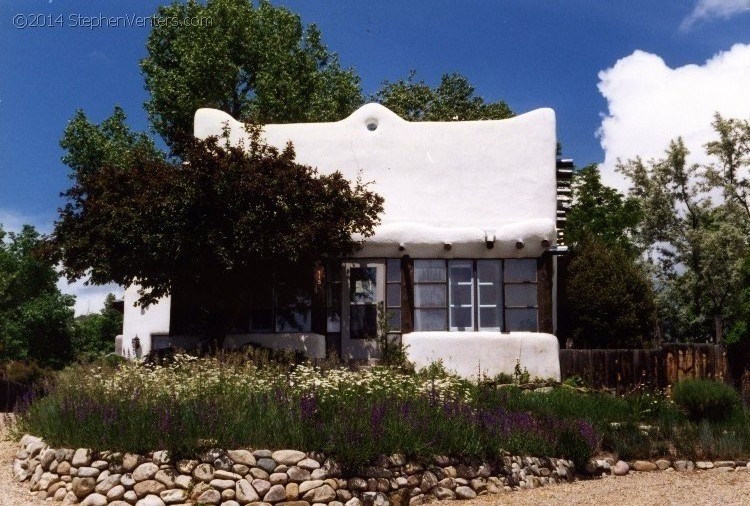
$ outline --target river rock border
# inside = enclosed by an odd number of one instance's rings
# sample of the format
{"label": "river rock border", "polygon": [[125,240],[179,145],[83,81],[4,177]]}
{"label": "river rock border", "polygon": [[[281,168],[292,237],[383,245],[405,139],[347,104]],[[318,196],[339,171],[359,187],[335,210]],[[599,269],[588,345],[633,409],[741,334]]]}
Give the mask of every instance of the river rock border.
{"label": "river rock border", "polygon": [[750,472],[750,463],[746,460],[697,461],[659,459],[654,461],[638,460],[627,462],[610,458],[601,458],[597,459],[590,459],[586,465],[585,472],[590,475],[599,476],[613,475],[618,476],[623,476],[633,472],[646,472],[663,471],[670,472],[679,471],[683,472],[702,471],[725,472]]}
{"label": "river rock border", "polygon": [[88,449],[53,449],[38,437],[25,434],[13,465],[15,481],[29,480],[30,489],[39,499],[84,506],[165,506],[188,504],[235,506],[250,504],[257,506],[409,506],[447,499],[472,499],[478,496],[575,480],[574,462],[563,459],[507,456],[496,466],[439,456],[426,466],[408,462],[400,455],[379,458],[375,464],[362,470],[359,476],[344,478],[335,463],[320,453],[291,450],[210,450],[197,459],[173,462],[164,450],[143,455],[111,452],[93,452]]}

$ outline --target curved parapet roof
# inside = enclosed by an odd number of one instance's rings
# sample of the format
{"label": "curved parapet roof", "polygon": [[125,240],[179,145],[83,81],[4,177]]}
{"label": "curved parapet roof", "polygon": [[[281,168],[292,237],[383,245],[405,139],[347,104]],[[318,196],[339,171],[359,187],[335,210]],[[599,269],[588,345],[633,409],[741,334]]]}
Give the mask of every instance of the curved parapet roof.
{"label": "curved parapet roof", "polygon": [[[529,240],[523,250],[503,249],[502,256],[538,256],[545,248],[537,247],[540,238],[555,241],[556,193],[555,163],[556,147],[555,116],[552,109],[540,109],[505,120],[438,122],[408,122],[382,105],[371,103],[363,106],[342,121],[326,123],[274,124],[264,126],[264,134],[269,144],[282,147],[290,140],[294,145],[298,162],[316,167],[321,173],[342,172],[350,181],[360,177],[385,198],[383,225],[367,243],[378,247],[379,257],[396,240],[406,240],[410,230],[419,229],[420,244],[446,242],[455,236],[456,244],[483,244],[487,236],[514,242]],[[231,142],[236,143],[247,138],[244,125],[222,111],[200,108],[195,114],[195,135],[200,138],[221,134],[228,126]],[[493,252],[484,248],[484,255],[500,256],[500,248]],[[466,249],[465,255],[477,254]]]}

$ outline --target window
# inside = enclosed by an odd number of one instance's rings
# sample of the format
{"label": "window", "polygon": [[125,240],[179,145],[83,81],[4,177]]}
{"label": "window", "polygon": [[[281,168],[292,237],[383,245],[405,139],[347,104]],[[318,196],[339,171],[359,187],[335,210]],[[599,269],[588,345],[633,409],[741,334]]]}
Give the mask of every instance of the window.
{"label": "window", "polygon": [[433,331],[446,330],[447,318],[447,309],[446,284],[447,276],[445,260],[414,260],[414,280],[415,330]]}
{"label": "window", "polygon": [[388,259],[386,262],[386,309],[388,320],[388,326],[389,332],[401,333],[401,287],[402,283],[401,262],[399,259]]}
{"label": "window", "polygon": [[269,283],[261,283],[255,287],[251,296],[249,323],[249,332],[254,333],[272,333],[309,332],[311,328],[311,300],[310,291],[306,285],[313,280],[310,272],[305,269],[299,269],[285,277]]}
{"label": "window", "polygon": [[414,270],[415,330],[422,331],[450,330],[455,331],[502,331],[537,330],[537,296],[536,259],[513,259],[509,260],[485,259],[479,260],[414,260]]}

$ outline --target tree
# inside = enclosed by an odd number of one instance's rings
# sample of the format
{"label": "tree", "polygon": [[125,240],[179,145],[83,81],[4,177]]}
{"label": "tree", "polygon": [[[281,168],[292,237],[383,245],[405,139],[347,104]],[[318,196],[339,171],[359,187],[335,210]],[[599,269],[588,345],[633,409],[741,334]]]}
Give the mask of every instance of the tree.
{"label": "tree", "polygon": [[154,25],[147,42],[148,56],[140,62],[147,90],[152,94],[145,105],[153,128],[173,149],[192,134],[193,116],[198,107],[211,107],[225,111],[237,119],[257,124],[340,120],[350,113],[363,102],[358,78],[353,69],[342,69],[336,54],[328,51],[316,26],[303,27],[299,16],[281,7],[275,7],[265,0],[256,7],[249,0],[208,0],[205,5],[192,1],[159,7],[157,18],[181,20],[186,19],[197,20],[190,23],[163,23]]}
{"label": "tree", "polygon": [[73,329],[72,345],[76,358],[93,357],[114,352],[115,337],[122,333],[123,313],[115,307],[116,297],[111,293],[106,296],[103,309],[98,313],[79,316],[75,318]]}
{"label": "tree", "polygon": [[411,121],[459,121],[501,119],[511,118],[515,115],[504,101],[486,103],[483,98],[475,95],[475,89],[464,76],[457,73],[444,74],[439,85],[434,90],[423,81],[415,81],[415,72],[411,71],[407,77],[394,82],[385,81],[381,89],[372,98],[405,119]]}
{"label": "tree", "polygon": [[267,283],[274,274],[288,270],[295,265],[312,265],[313,261],[350,255],[357,245],[351,234],[371,235],[384,201],[359,181],[350,184],[338,171],[330,175],[319,174],[315,169],[296,163],[292,145],[281,151],[264,144],[260,128],[251,128],[249,146],[230,146],[227,139],[192,140],[184,145],[184,163],[155,156],[148,143],[140,143],[139,137],[123,132],[123,117],[117,113],[101,125],[70,125],[62,142],[80,147],[80,140],[69,139],[81,131],[93,131],[97,137],[134,139],[125,164],[97,165],[97,159],[68,150],[68,156],[93,162],[76,168],[73,187],[64,194],[67,199],[51,240],[64,266],[63,272],[71,281],[89,275],[94,283],[139,284],[143,289],[139,303],[146,306],[171,293],[191,293],[197,310],[204,314],[203,331],[219,346],[242,309],[248,306],[252,285]]}
{"label": "tree", "polygon": [[637,201],[633,198],[627,198],[613,188],[607,186],[602,183],[598,165],[592,164],[574,172],[572,184],[572,193],[573,203],[567,214],[565,233],[566,243],[576,249],[590,237],[596,237],[608,246],[621,248],[633,256],[637,255],[641,249],[637,243],[638,235],[638,228],[642,218],[642,214]]}
{"label": "tree", "polygon": [[61,367],[70,357],[70,333],[73,317],[74,297],[60,293],[56,285],[57,277],[53,263],[39,253],[44,243],[33,227],[26,225],[21,232],[7,234],[0,228],[0,360],[33,360],[43,366]]}
{"label": "tree", "polygon": [[567,299],[574,342],[578,347],[597,348],[642,348],[652,339],[655,326],[656,308],[650,280],[642,266],[623,248],[610,244],[595,236],[589,236],[579,244],[570,261],[567,274]]}
{"label": "tree", "polygon": [[656,315],[654,297],[648,272],[640,258],[641,249],[637,243],[637,231],[642,217],[637,200],[625,197],[614,189],[602,184],[598,167],[591,165],[574,172],[572,187],[573,204],[567,214],[565,238],[571,249],[569,263],[562,261],[563,284],[565,288],[561,302],[562,308],[560,322],[565,337],[572,337],[576,346],[599,348],[623,348],[642,347],[653,338]]}
{"label": "tree", "polygon": [[[747,235],[747,218],[727,190],[719,203],[715,203],[709,192],[720,181],[726,181],[725,189],[732,186],[731,179],[718,178],[716,170],[687,162],[689,152],[680,138],[671,142],[664,158],[645,163],[640,159],[631,160],[619,166],[619,170],[632,180],[631,194],[639,203],[643,211],[641,234],[644,244],[648,245],[651,260],[656,266],[662,328],[667,337],[674,340],[710,340],[721,341],[725,328],[725,321],[740,290],[742,264],[748,252]],[[731,150],[734,144],[728,143],[723,148]],[[710,150],[710,154],[717,154],[717,150]]]}

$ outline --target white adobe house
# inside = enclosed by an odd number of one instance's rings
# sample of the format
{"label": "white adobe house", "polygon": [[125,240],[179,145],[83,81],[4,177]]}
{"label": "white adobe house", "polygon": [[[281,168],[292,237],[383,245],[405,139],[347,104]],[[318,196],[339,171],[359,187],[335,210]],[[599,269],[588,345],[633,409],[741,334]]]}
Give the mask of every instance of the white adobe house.
{"label": "white adobe house", "polygon": [[[555,336],[555,269],[560,219],[564,220],[564,210],[559,210],[558,175],[567,173],[556,159],[555,112],[542,108],[507,120],[452,122],[407,122],[380,104],[367,104],[339,122],[266,125],[263,133],[269,144],[282,148],[289,140],[294,144],[298,162],[318,168],[323,173],[338,170],[349,180],[373,181],[372,188],[385,199],[381,225],[356,254],[329,265],[312,267],[310,275],[302,275],[298,287],[258,287],[259,295],[247,312],[247,322],[226,338],[226,346],[234,347],[252,343],[274,348],[291,348],[317,358],[335,350],[342,358],[369,359],[379,357],[376,341],[378,306],[386,309],[392,337],[402,339],[411,360],[421,367],[440,358],[447,367],[465,375],[511,373],[518,362],[534,376],[560,379],[558,340]],[[180,307],[178,293],[146,308],[134,307],[138,287],[127,288],[121,354],[139,357],[159,348],[195,346],[197,337],[181,334],[179,319],[190,308]],[[227,126],[233,144],[246,139],[245,126],[219,110],[199,109],[194,117],[196,137],[220,136]]]}

